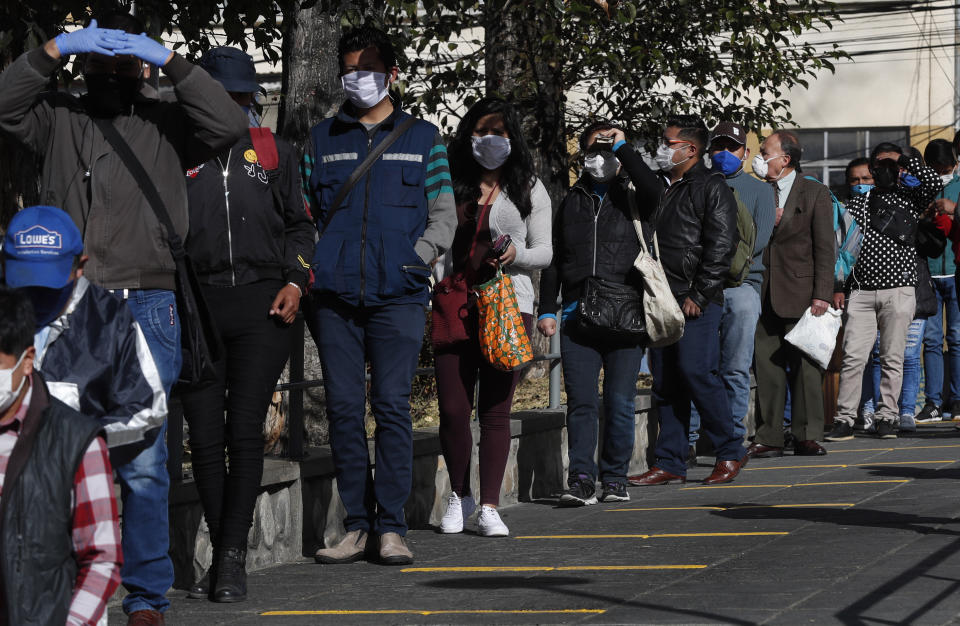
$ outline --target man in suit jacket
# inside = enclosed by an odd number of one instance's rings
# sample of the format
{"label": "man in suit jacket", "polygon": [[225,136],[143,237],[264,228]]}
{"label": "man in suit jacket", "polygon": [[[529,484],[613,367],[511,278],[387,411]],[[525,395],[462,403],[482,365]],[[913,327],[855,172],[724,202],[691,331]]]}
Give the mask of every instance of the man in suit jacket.
{"label": "man in suit jacket", "polygon": [[831,196],[828,187],[799,175],[801,148],[797,136],[788,131],[777,131],[765,140],[753,164],[754,171],[773,186],[777,209],[776,225],[763,259],[766,268],[761,291],[762,309],[755,337],[755,364],[759,413],[763,421],[747,454],[757,457],[782,456],[784,443],[783,426],[786,385],[790,384],[793,434],[796,441],[794,453],[798,455],[821,455],[827,452],[817,442],[823,435],[824,421],[822,391],[822,371],[816,363],[784,339],[809,306],[815,316],[823,315],[828,309],[833,292],[835,255]]}

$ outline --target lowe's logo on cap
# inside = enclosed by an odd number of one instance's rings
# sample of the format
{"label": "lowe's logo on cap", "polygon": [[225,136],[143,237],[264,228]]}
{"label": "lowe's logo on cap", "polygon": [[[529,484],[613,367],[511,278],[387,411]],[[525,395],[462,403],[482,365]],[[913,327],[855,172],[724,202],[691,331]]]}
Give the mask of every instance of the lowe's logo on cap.
{"label": "lowe's logo on cap", "polygon": [[46,228],[40,225],[36,225],[27,229],[19,231],[14,234],[14,238],[15,244],[21,254],[29,254],[33,251],[40,254],[50,253],[46,251],[60,251],[63,247],[63,238],[61,233]]}
{"label": "lowe's logo on cap", "polygon": [[13,288],[28,287],[43,287],[59,289],[70,281],[75,258],[83,254],[82,236],[70,216],[61,209],[49,206],[31,206],[18,211],[11,220],[3,239],[4,277],[6,284]]}

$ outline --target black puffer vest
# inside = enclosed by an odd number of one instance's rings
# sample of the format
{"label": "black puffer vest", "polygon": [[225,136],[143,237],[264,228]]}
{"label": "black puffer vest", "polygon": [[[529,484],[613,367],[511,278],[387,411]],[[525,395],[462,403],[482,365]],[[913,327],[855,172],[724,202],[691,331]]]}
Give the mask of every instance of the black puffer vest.
{"label": "black puffer vest", "polygon": [[77,565],[73,555],[71,498],[75,473],[89,444],[102,430],[97,422],[80,414],[49,395],[42,378],[35,372],[32,378],[33,391],[30,405],[17,442],[9,458],[0,506],[2,589],[0,620],[10,626],[60,624],[66,623],[77,573]]}

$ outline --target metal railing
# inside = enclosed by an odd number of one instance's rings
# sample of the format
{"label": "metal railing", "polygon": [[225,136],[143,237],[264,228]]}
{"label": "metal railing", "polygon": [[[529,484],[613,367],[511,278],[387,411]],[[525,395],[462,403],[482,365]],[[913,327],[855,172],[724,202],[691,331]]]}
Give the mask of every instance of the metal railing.
{"label": "metal railing", "polygon": [[[302,461],[305,456],[304,428],[305,422],[303,392],[307,389],[323,386],[323,378],[304,380],[304,342],[308,340],[304,338],[304,323],[302,315],[298,315],[291,332],[291,348],[289,362],[289,382],[278,384],[274,390],[289,393],[287,425],[288,433],[286,457],[294,461]],[[169,454],[168,459],[168,470],[173,480],[182,480],[183,444],[183,412],[178,398],[175,394],[171,397],[167,438]],[[560,408],[561,386],[561,361],[559,335],[559,331],[550,338],[550,353],[535,356],[533,362],[550,361],[548,409],[556,409]],[[432,366],[416,369],[416,376],[432,376],[435,370]]]}

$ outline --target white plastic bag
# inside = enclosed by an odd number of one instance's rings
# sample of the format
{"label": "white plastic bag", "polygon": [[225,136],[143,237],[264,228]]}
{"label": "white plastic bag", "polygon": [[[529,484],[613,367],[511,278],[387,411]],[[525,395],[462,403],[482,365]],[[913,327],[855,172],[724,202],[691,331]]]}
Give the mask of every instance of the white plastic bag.
{"label": "white plastic bag", "polygon": [[842,324],[842,311],[831,306],[824,314],[818,317],[814,316],[809,308],[804,313],[793,329],[785,335],[785,339],[810,357],[819,364],[821,368],[826,369],[830,361],[836,345],[837,336]]}

